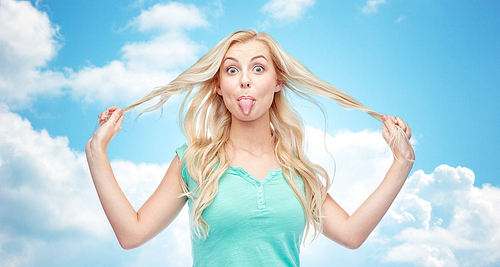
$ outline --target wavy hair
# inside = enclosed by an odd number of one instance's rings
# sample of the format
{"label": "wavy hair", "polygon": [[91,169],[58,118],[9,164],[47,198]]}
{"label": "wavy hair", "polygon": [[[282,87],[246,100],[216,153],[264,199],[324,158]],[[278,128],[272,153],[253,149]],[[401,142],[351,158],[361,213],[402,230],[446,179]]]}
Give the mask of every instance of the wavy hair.
{"label": "wavy hair", "polygon": [[[181,182],[185,196],[196,199],[192,212],[192,230],[197,236],[205,238],[210,228],[203,219],[202,213],[212,202],[218,191],[219,180],[229,166],[230,159],[223,146],[228,142],[231,123],[231,114],[226,108],[222,99],[216,92],[216,84],[222,62],[227,51],[233,44],[256,40],[262,43],[268,48],[278,76],[283,80],[283,88],[275,94],[274,100],[270,108],[270,117],[275,155],[282,168],[284,176],[303,208],[307,222],[305,234],[306,237],[312,225],[315,238],[322,230],[322,208],[330,183],[327,172],[320,166],[309,161],[304,153],[304,128],[301,120],[289,103],[286,95],[290,92],[315,103],[309,95],[313,94],[331,99],[343,107],[361,110],[379,120],[382,115],[367,108],[354,98],[324,81],[315,75],[296,59],[285,51],[272,37],[263,32],[257,33],[252,30],[244,30],[235,32],[218,43],[193,65],[168,84],[153,91],[138,102],[124,109],[126,113],[138,106],[155,98],[159,98],[158,102],[142,112],[148,112],[158,109],[172,96],[176,94],[187,93],[181,106],[178,119],[189,144],[182,161],[190,175],[198,184],[196,189],[190,191],[182,178]],[[300,191],[295,182],[296,177],[301,177],[304,183],[305,195]],[[183,112],[187,106],[187,113]]]}

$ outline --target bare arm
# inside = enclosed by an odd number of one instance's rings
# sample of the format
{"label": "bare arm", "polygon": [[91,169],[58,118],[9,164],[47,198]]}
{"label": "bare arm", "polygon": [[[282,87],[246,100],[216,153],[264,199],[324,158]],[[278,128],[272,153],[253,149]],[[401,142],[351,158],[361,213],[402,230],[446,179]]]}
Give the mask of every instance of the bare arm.
{"label": "bare arm", "polygon": [[[106,152],[107,146],[112,139],[119,131],[123,122],[123,116],[120,109],[116,107],[112,107],[107,110],[112,113],[108,121],[103,124],[89,141],[85,149],[92,178],[102,205],[108,219],[116,235],[121,246],[125,249],[131,249],[139,246],[151,239],[168,226],[175,218],[186,202],[186,198],[178,198],[182,192],[182,188],[180,184],[180,164],[179,159],[176,155],[158,188],[140,209],[136,212],[120,188],[115,178],[108,158]],[[102,113],[99,117],[101,124],[106,114]]]}
{"label": "bare arm", "polygon": [[[323,206],[323,215],[325,216],[323,226],[323,232],[325,236],[342,245],[352,249],[357,249],[362,244],[377,225],[385,214],[401,189],[414,163],[405,159],[415,160],[414,153],[412,148],[407,144],[405,140],[402,140],[394,146],[395,155],[399,160],[394,159],[392,166],[389,169],[381,184],[377,188],[354,213],[350,217],[328,194]],[[400,118],[396,118],[392,116],[384,117],[383,130],[383,134],[385,139],[389,144],[391,133],[396,130],[396,125],[399,125],[409,138],[411,137],[411,130],[405,122]]]}

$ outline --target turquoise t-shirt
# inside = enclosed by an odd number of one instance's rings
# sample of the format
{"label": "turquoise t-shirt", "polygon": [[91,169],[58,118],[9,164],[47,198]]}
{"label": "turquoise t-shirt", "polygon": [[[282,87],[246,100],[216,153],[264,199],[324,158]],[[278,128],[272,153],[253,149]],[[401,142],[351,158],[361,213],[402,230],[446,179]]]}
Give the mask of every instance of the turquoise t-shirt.
{"label": "turquoise t-shirt", "polygon": [[[261,182],[239,167],[229,167],[220,179],[218,192],[211,205],[204,210],[202,216],[210,228],[207,238],[203,239],[191,234],[193,266],[274,266],[300,266],[299,253],[306,222],[303,208],[285,179],[281,169],[271,170]],[[197,184],[190,176],[184,164],[181,171],[190,191],[195,189]],[[181,159],[187,148],[186,144],[175,151]],[[189,199],[188,202],[190,214],[196,200]],[[302,179],[297,179],[297,184],[303,193],[304,191]]]}

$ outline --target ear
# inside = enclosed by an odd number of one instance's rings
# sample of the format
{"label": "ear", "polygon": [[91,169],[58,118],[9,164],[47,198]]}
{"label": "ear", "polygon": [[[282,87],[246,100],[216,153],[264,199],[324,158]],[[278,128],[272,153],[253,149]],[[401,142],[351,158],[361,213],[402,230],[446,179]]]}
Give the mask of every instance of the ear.
{"label": "ear", "polygon": [[283,81],[282,79],[278,79],[276,83],[275,90],[273,91],[278,92],[282,89],[283,85]]}
{"label": "ear", "polygon": [[222,96],[222,93],[220,85],[219,79],[217,76],[215,79],[216,89],[216,91],[218,95]]}

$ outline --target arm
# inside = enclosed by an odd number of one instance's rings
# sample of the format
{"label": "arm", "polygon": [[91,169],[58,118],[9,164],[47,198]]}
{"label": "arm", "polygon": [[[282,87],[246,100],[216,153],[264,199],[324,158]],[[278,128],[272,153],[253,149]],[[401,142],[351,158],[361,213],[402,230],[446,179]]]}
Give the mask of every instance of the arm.
{"label": "arm", "polygon": [[[393,146],[395,159],[388,171],[382,182],[378,187],[350,217],[328,194],[323,205],[323,213],[324,217],[323,226],[323,234],[332,240],[342,245],[352,249],[358,249],[377,225],[390,207],[403,185],[413,166],[414,154],[413,150],[406,140],[401,140]],[[402,119],[384,115],[383,120],[383,135],[386,142],[390,143],[390,137],[396,130],[398,124],[408,137],[408,140],[411,136],[411,130],[408,126]]]}
{"label": "arm", "polygon": [[105,122],[105,112],[99,116],[100,127],[86,145],[86,153],[91,175],[101,203],[108,219],[114,231],[121,246],[125,249],[131,249],[139,246],[151,239],[168,226],[175,218],[186,202],[186,198],[178,198],[182,192],[182,188],[180,184],[180,164],[179,159],[176,155],[158,188],[140,209],[136,212],[120,188],[114,176],[106,151],[108,144],[119,131],[123,122],[122,110],[116,107],[112,107],[107,110],[112,113],[109,121]]}

